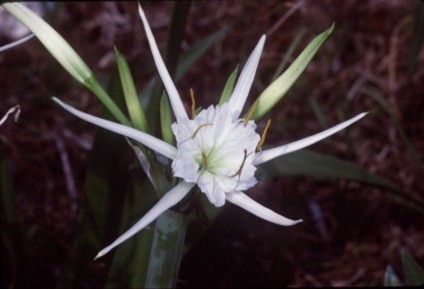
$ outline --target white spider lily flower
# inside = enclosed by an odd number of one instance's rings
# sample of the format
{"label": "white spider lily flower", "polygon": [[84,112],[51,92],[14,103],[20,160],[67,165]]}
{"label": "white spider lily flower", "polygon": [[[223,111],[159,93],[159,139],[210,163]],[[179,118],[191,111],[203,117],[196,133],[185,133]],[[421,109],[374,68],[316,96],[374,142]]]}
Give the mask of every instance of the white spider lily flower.
{"label": "white spider lily flower", "polygon": [[135,140],[172,160],[172,168],[175,177],[182,179],[180,183],[163,196],[155,206],[149,211],[132,227],[111,244],[99,252],[95,259],[102,256],[144,228],[153,221],[163,212],[176,204],[196,185],[207,197],[209,201],[218,207],[223,205],[226,200],[270,222],[280,225],[288,226],[296,224],[302,221],[288,219],[261,205],[242,192],[258,183],[254,175],[256,169],[255,165],[260,164],[290,152],[296,151],[319,141],[343,129],[366,115],[365,112],[330,129],[298,141],[268,150],[259,150],[262,139],[256,131],[256,125],[253,120],[239,118],[251,86],[259,61],[265,40],[265,35],[262,37],[243,68],[234,90],[228,102],[202,110],[199,114],[189,119],[176,89],[163,62],[143,11],[139,5],[139,11],[147,34],[150,47],[158,70],[169,96],[176,120],[172,127],[177,143],[176,147],[145,133],[129,127],[93,116],[77,110],[55,98],[52,98],[64,108],[81,119]]}

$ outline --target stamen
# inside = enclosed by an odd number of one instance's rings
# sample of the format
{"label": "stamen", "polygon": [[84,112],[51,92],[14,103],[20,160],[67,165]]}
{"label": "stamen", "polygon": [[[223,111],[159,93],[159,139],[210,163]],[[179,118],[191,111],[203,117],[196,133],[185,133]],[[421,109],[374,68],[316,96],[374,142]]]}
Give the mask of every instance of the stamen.
{"label": "stamen", "polygon": [[254,104],[253,108],[252,108],[247,117],[244,121],[244,127],[246,127],[248,122],[252,117],[253,114],[257,108],[258,104],[259,104],[259,100],[257,100]]}
{"label": "stamen", "polygon": [[262,150],[261,149],[265,141],[265,138],[268,130],[271,123],[271,119],[268,119],[266,126],[259,142],[257,146],[256,151]]}
{"label": "stamen", "polygon": [[193,134],[191,138],[192,139],[194,139],[197,134],[201,128],[212,125],[213,124],[207,123],[205,124],[203,124],[199,126]]}
{"label": "stamen", "polygon": [[195,108],[195,100],[194,93],[192,88],[190,88],[190,94],[192,102],[191,111],[192,109],[192,118],[194,119],[196,115]]}

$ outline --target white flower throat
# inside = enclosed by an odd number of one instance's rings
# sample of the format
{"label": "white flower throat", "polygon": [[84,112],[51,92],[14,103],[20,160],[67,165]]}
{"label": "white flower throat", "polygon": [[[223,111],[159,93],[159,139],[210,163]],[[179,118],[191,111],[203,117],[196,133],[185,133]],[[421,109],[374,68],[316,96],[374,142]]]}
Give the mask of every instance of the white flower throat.
{"label": "white flower throat", "polygon": [[246,190],[255,185],[257,181],[254,175],[256,168],[252,163],[260,137],[255,131],[256,127],[254,121],[232,120],[232,115],[227,103],[220,106],[211,106],[207,109],[202,111],[191,120],[187,119],[181,120],[173,124],[172,128],[177,140],[177,155],[172,164],[174,175],[183,179],[188,182],[193,182],[198,184],[201,190],[215,206],[222,206],[225,202],[225,193]]}

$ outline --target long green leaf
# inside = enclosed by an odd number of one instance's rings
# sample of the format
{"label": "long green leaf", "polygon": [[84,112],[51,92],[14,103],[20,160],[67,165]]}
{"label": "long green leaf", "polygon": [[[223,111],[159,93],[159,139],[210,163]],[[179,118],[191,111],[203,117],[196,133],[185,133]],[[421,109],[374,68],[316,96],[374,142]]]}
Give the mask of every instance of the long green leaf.
{"label": "long green leaf", "polygon": [[318,103],[314,97],[310,97],[308,100],[312,110],[314,113],[321,128],[322,129],[327,129],[328,127],[328,125],[325,119],[325,117],[323,111]]}
{"label": "long green leaf", "polygon": [[191,1],[182,1],[180,2],[173,2],[170,22],[168,26],[167,43],[167,51],[166,49],[164,60],[167,66],[167,70],[171,76],[175,75],[178,64],[178,57],[181,53],[181,49],[180,45],[183,38],[184,40],[185,31],[188,15],[191,5]]}
{"label": "long green leaf", "polygon": [[226,84],[224,88],[221,96],[219,101],[219,105],[221,105],[229,100],[230,97],[234,89],[238,72],[238,64],[237,66],[233,72],[232,72],[227,80]]}
{"label": "long green leaf", "polygon": [[408,252],[404,251],[401,254],[404,271],[406,276],[407,282],[409,286],[423,286],[424,284],[424,271],[422,267],[410,256]]}
{"label": "long green leaf", "polygon": [[285,54],[283,59],[274,74],[272,78],[272,82],[273,81],[282,73],[293,53],[296,48],[305,34],[306,32],[306,28],[302,28],[297,32],[295,37],[291,43],[288,49],[286,54]]}
{"label": "long green leaf", "polygon": [[317,177],[346,178],[354,179],[368,183],[394,188],[396,187],[385,179],[375,175],[353,164],[353,163],[330,156],[304,149],[302,150],[285,155],[260,166],[258,177],[262,179],[278,175],[296,175],[305,174]]}
{"label": "long green leaf", "polygon": [[[110,268],[105,288],[143,288],[147,277],[147,272],[149,264],[149,259],[155,227],[155,223],[153,223],[116,248]],[[135,181],[135,178],[140,178],[140,175],[133,175],[130,182],[132,185],[130,191],[126,196],[125,203],[122,213],[121,222],[119,232],[116,233],[115,238],[124,232],[151,208],[157,200],[157,196],[152,185],[141,179],[142,185],[139,185],[140,181]]]}
{"label": "long green leaf", "polygon": [[126,102],[126,105],[132,122],[135,128],[144,132],[148,133],[149,131],[148,124],[145,115],[144,111],[140,103],[136,90],[131,72],[126,61],[119,51],[115,46],[114,49],[116,55],[120,78]]}
{"label": "long green leaf", "polygon": [[404,191],[383,177],[376,175],[350,162],[333,157],[304,149],[281,157],[259,166],[260,168],[256,176],[260,179],[265,179],[277,175],[308,175],[316,177],[333,178],[344,178],[358,181],[388,189],[394,195],[399,197],[412,207],[424,213],[424,202],[418,198]]}
{"label": "long green leaf", "polygon": [[123,124],[130,125],[130,123],[126,117],[101,86],[90,69],[82,59],[60,34],[55,31],[50,25],[27,7],[19,3],[5,3],[1,5],[15,17],[35,35],[51,54],[73,78],[92,91],[116,118]]}
{"label": "long green leaf", "polygon": [[423,44],[424,36],[424,2],[419,0],[415,0],[415,6],[413,10],[413,20],[412,31],[411,42],[409,46],[408,59],[408,72],[409,76],[412,76],[418,62],[418,56]]}
{"label": "long green leaf", "polygon": [[[14,191],[12,179],[8,162],[6,156],[5,149],[2,138],[0,141],[0,193],[1,201],[0,205],[1,209],[1,237],[2,253],[4,254],[2,257],[2,275],[4,279],[2,282],[3,285],[7,285],[8,288],[22,288],[26,285],[27,264],[25,261],[25,249],[26,245],[23,236],[14,201]],[[9,272],[8,276],[4,276],[7,271]]]}
{"label": "long green leaf", "polygon": [[202,55],[221,37],[228,32],[228,28],[224,26],[224,28],[209,35],[195,43],[187,52],[183,53],[179,59],[178,64],[177,70],[175,76],[176,81],[177,83],[194,64],[195,62],[199,60]]}
{"label": "long green leaf", "polygon": [[[58,288],[65,288],[73,284],[74,288],[81,288],[92,282],[99,282],[95,272],[91,269],[104,260],[94,262],[93,258],[102,247],[116,237],[124,204],[124,199],[128,190],[129,162],[132,153],[126,141],[123,137],[105,130],[98,128],[91,153],[90,165],[87,172],[84,189],[85,193],[82,201],[77,234],[74,247],[75,257],[66,264],[59,279]],[[115,70],[110,80],[109,92],[116,97],[116,102],[124,108],[124,98],[122,94],[122,88],[117,70]],[[101,117],[107,119],[114,119],[109,111],[105,110]],[[106,261],[110,260],[111,255]]]}
{"label": "long green leaf", "polygon": [[[257,99],[259,102],[252,116],[252,119],[258,119],[262,117],[278,103],[303,72],[318,50],[331,33],[333,31],[334,23],[332,26],[314,38],[296,59],[286,71],[266,88]],[[249,111],[254,107],[252,106]]]}
{"label": "long green leaf", "polygon": [[395,128],[398,134],[406,146],[417,166],[420,170],[423,175],[424,173],[424,164],[421,160],[417,152],[409,140],[404,130],[396,118],[390,107],[390,106],[384,98],[382,94],[375,89],[370,87],[362,87],[360,91],[370,96],[373,100],[377,102],[383,110],[389,117]]}
{"label": "long green leaf", "polygon": [[167,142],[171,144],[174,144],[175,138],[171,128],[172,122],[172,112],[170,104],[169,99],[165,91],[164,91],[161,97],[160,104],[160,117],[161,123],[162,139]]}
{"label": "long green leaf", "polygon": [[[110,171],[111,175],[102,177],[103,182],[106,182],[105,190],[114,190],[107,198],[112,206],[118,197],[121,202],[117,202],[118,208],[122,205],[120,212],[112,210],[109,210],[106,215],[106,225],[111,219],[119,224],[113,229],[109,230],[103,239],[102,246],[96,247],[96,252],[105,245],[110,243],[125,231],[150,209],[158,199],[158,195],[144,172],[138,169],[132,173],[128,170],[129,166],[125,159],[121,163],[126,167],[122,168],[114,168],[119,171]],[[114,254],[105,257],[105,260],[112,260],[105,288],[140,288],[144,287],[149,260],[150,251],[154,234],[155,223],[151,223],[150,228],[143,230],[123,244],[119,246]],[[157,189],[163,191],[169,187],[167,180],[159,180],[163,177],[156,163],[152,162],[153,156],[147,152],[146,154],[150,164],[149,172],[153,178],[155,184],[159,183]],[[130,147],[126,141],[120,136],[115,136],[125,142],[120,149],[116,149],[110,148],[108,154],[125,157],[127,151],[132,154]],[[123,101],[122,90],[119,80],[115,74],[111,81],[111,94],[116,96]],[[109,166],[117,166],[122,161],[111,161]],[[127,179],[118,180],[120,173],[126,174]],[[117,174],[116,178],[113,173]]]}

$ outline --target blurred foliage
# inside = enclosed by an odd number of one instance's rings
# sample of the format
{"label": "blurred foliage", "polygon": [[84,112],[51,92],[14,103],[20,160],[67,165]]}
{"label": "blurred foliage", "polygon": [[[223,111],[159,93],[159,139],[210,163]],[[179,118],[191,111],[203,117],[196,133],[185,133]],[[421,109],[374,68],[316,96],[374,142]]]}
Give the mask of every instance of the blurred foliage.
{"label": "blurred foliage", "polygon": [[[408,252],[402,250],[401,254],[403,269],[406,279],[405,285],[410,286],[420,286],[424,285],[424,271],[422,267],[410,256]],[[402,282],[401,282],[391,266],[388,265],[385,272],[384,279],[384,285],[387,287],[402,286]]]}

